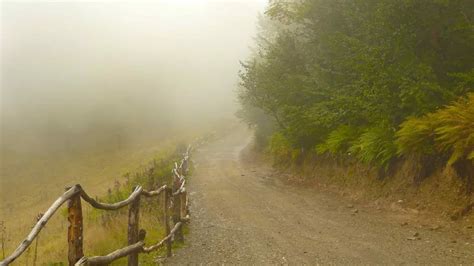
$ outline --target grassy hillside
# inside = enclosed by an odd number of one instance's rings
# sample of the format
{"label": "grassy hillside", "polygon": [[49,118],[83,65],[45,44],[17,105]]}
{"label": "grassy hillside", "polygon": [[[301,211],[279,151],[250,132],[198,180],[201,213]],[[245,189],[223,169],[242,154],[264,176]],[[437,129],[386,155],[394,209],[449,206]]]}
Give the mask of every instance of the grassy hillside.
{"label": "grassy hillside", "polygon": [[[0,220],[4,221],[5,229],[4,236],[6,240],[5,247],[6,254],[11,253],[31,229],[37,214],[45,211],[56,198],[61,195],[66,186],[78,183],[90,194],[106,201],[116,201],[127,196],[130,192],[133,185],[138,183],[149,188],[168,182],[170,170],[176,155],[176,148],[181,143],[189,143],[193,138],[193,134],[178,133],[173,137],[150,139],[118,150],[99,148],[78,153],[45,155],[41,157],[10,153],[4,151],[2,169],[2,200]],[[87,204],[83,204],[85,220],[84,234],[86,254],[104,254],[126,244],[127,210],[109,213],[91,209]],[[48,224],[39,236],[38,263],[58,262],[64,262],[67,257],[66,241],[67,227],[65,206]],[[142,225],[150,230],[147,239],[155,241],[162,237],[159,219],[158,201],[149,204],[142,216]],[[34,249],[27,251],[15,265],[24,265],[32,262]],[[146,167],[153,160],[158,166],[151,176]]]}

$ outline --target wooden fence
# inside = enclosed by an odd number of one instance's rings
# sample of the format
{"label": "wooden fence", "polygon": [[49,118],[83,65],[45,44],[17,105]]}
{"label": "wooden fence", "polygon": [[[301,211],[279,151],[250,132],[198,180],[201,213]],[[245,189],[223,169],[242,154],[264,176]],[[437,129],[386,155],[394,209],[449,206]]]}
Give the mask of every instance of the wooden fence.
{"label": "wooden fence", "polygon": [[[183,241],[182,225],[189,221],[188,200],[185,186],[186,182],[185,176],[188,172],[189,166],[190,147],[188,147],[180,164],[175,163],[173,170],[173,187],[164,186],[152,191],[146,191],[140,186],[135,187],[129,197],[122,201],[114,203],[102,203],[95,200],[86,193],[79,184],[66,189],[65,193],[57,199],[41,217],[28,235],[13,253],[0,262],[0,266],[7,266],[24,253],[58,209],[67,201],[68,217],[69,224],[67,236],[68,244],[68,259],[69,265],[106,265],[128,255],[128,266],[138,265],[138,257],[140,253],[149,253],[157,250],[162,247],[166,247],[168,258],[172,255],[171,245],[173,240]],[[129,205],[128,224],[128,246],[121,248],[103,256],[85,257],[83,251],[83,226],[82,203],[81,199],[88,203],[94,208],[104,210],[117,210]],[[154,198],[160,196],[163,200],[163,217],[166,235],[161,241],[150,246],[145,246],[146,231],[139,228],[140,197]],[[171,228],[170,220],[172,220],[173,228]]]}

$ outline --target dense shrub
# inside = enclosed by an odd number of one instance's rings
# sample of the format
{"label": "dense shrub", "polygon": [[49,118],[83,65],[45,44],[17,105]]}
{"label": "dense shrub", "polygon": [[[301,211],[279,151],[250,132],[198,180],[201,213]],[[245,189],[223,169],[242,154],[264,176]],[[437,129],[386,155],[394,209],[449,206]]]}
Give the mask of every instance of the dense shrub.
{"label": "dense shrub", "polygon": [[376,126],[366,129],[350,148],[349,151],[354,154],[357,158],[363,162],[372,164],[387,169],[391,160],[396,157],[397,150],[394,141],[394,130],[386,124],[381,124]]}
{"label": "dense shrub", "polygon": [[447,164],[452,164],[461,159],[468,159],[474,161],[474,93],[470,93],[467,98],[463,98],[441,110],[435,113],[435,115],[439,122],[435,130],[436,139],[435,140],[436,146],[440,151],[451,153]]}
{"label": "dense shrub", "polygon": [[450,156],[447,162],[449,166],[457,161],[465,159],[470,160],[474,160],[474,93],[470,93],[467,97],[462,97],[455,102],[437,111],[425,115],[419,118],[410,118],[401,124],[400,128],[396,134],[397,138],[397,142],[398,154],[404,155],[413,154],[447,154]]}
{"label": "dense shrub", "polygon": [[270,154],[279,160],[283,161],[287,161],[291,162],[296,160],[300,154],[299,150],[292,147],[291,143],[289,142],[287,138],[280,133],[276,133],[271,136],[268,147],[268,150]]}
{"label": "dense shrub", "polygon": [[431,154],[435,153],[434,142],[434,138],[435,134],[434,130],[436,127],[437,122],[436,117],[432,114],[428,114],[421,117],[413,117],[409,118],[400,125],[400,129],[396,133],[396,137],[397,153],[400,155],[414,154],[417,155],[427,154]]}
{"label": "dense shrub", "polygon": [[316,146],[316,153],[321,154],[327,153],[335,155],[339,155],[347,153],[349,148],[351,147],[360,135],[360,128],[352,126],[343,125],[339,127],[330,133],[324,142]]}
{"label": "dense shrub", "polygon": [[443,107],[459,97],[465,97],[474,87],[474,13],[465,10],[472,10],[472,0],[441,1],[429,0],[407,0],[403,1],[385,0],[374,1],[320,0],[273,0],[261,21],[255,51],[252,57],[242,63],[239,97],[242,107],[243,120],[250,124],[263,125],[269,120],[274,121],[276,135],[271,138],[269,150],[275,155],[296,158],[301,151],[314,150],[318,153],[341,154],[349,151],[361,161],[386,169],[392,160],[398,156],[414,154],[421,158],[426,155],[437,160],[446,158],[449,164],[474,157],[472,149],[473,108],[472,95],[447,107]]}

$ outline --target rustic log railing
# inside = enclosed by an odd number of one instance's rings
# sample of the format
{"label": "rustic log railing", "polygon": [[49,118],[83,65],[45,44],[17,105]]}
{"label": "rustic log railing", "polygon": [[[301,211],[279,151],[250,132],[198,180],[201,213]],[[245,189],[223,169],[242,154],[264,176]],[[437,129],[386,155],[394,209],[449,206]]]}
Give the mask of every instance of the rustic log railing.
{"label": "rustic log railing", "polygon": [[[189,159],[191,147],[189,145],[179,165],[176,162],[172,171],[173,177],[173,183],[172,187],[164,185],[154,191],[146,191],[140,186],[136,186],[128,198],[122,201],[114,203],[101,203],[89,196],[79,184],[66,189],[63,195],[59,197],[41,217],[27,236],[13,253],[0,262],[0,266],[7,266],[24,253],[58,209],[67,202],[69,223],[67,236],[68,240],[68,259],[69,265],[107,265],[116,260],[128,256],[128,266],[137,266],[139,253],[149,253],[157,250],[165,246],[167,258],[172,256],[171,244],[173,240],[183,241],[182,225],[189,221],[188,201],[185,187],[186,181],[184,176],[188,173]],[[128,246],[122,248],[103,256],[85,257],[83,251],[83,220],[81,199],[88,203],[94,208],[104,210],[117,210],[129,205],[128,226]],[[162,240],[155,244],[147,247],[144,242],[146,234],[145,230],[139,228],[140,197],[154,198],[161,195],[163,199],[163,218],[166,235]],[[170,223],[170,218],[172,218],[174,225],[171,230]],[[171,206],[173,212],[169,213]]]}

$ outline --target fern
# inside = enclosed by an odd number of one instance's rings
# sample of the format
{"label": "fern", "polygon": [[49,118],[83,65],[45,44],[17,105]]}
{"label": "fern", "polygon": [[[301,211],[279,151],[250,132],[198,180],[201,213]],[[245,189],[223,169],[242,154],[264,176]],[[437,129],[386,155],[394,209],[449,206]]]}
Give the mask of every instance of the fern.
{"label": "fern", "polygon": [[400,129],[395,133],[396,139],[397,153],[398,155],[411,154],[431,154],[435,153],[434,145],[435,129],[437,127],[438,121],[436,117],[432,114],[428,114],[420,118],[413,117],[408,119],[400,125]]}
{"label": "fern", "polygon": [[448,106],[419,118],[410,118],[403,123],[396,134],[397,139],[396,142],[399,155],[405,155],[413,153],[424,154],[448,154],[449,158],[446,164],[451,165],[461,159],[474,160],[474,93],[469,93],[466,98],[462,98]]}
{"label": "fern", "polygon": [[366,163],[371,163],[383,168],[387,169],[391,160],[397,156],[397,150],[394,141],[395,138],[393,129],[386,123],[381,124],[367,129],[354,143],[350,148],[349,151],[355,154],[358,159]]}
{"label": "fern", "polygon": [[324,142],[316,146],[316,152],[319,154],[329,153],[334,155],[339,154],[346,153],[350,147],[360,134],[360,129],[356,127],[344,125],[339,127],[335,130],[330,133]]}
{"label": "fern", "polygon": [[462,98],[450,105],[436,112],[435,115],[438,120],[442,122],[435,130],[435,143],[437,148],[442,152],[450,152],[450,157],[448,161],[448,166],[463,158],[472,160],[474,151],[474,93],[470,93],[466,98]]}

